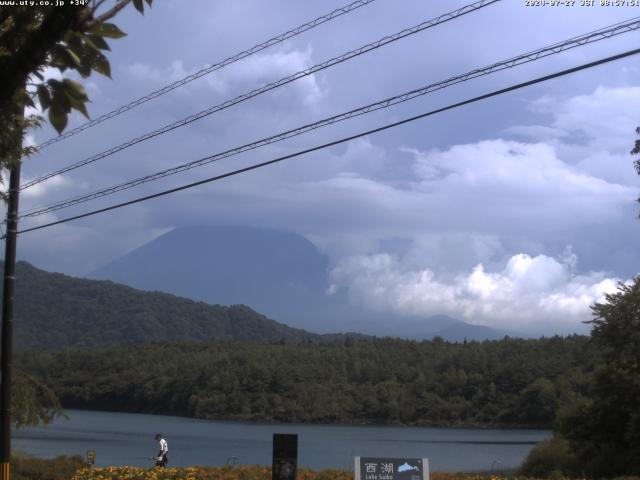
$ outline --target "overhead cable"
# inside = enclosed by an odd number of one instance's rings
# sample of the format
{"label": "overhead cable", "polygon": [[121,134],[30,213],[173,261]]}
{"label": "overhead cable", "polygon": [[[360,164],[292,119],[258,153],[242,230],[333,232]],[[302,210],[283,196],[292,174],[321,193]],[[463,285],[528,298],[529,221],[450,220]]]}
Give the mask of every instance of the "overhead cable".
{"label": "overhead cable", "polygon": [[25,233],[61,224],[113,210],[192,188],[277,163],[369,135],[373,134],[440,113],[537,84],[631,56],[640,53],[640,48],[629,51],[584,64],[498,90],[444,107],[411,117],[337,140],[300,151],[219,175],[135,199],[52,222],[18,231],[19,234]]}
{"label": "overhead cable", "polygon": [[441,89],[476,78],[527,63],[577,47],[636,30],[640,29],[640,19],[637,18],[563,41],[480,68],[434,83],[345,112],[237,147],[186,163],[115,185],[87,194],[66,199],[44,207],[35,208],[21,214],[19,218],[33,217],[65,208],[109,195],[156,180],[249,151],[315,130],[326,126],[392,106]]}
{"label": "overhead cable", "polygon": [[300,34],[371,3],[376,0],[357,0],[352,3],[334,10],[313,20],[288,31],[216,63],[203,68],[198,71],[113,110],[48,140],[36,147],[39,150],[77,134],[103,122],[135,108],[147,102],[195,80],[266,49],[272,46],[283,42]]}
{"label": "overhead cable", "polygon": [[31,187],[48,179],[92,163],[140,143],[189,124],[215,113],[295,81],[354,58],[409,36],[473,12],[503,0],[479,0],[474,3],[467,5],[391,35],[386,36],[376,41],[310,67],[219,104],[213,106],[175,122],[164,126],[85,159],[44,175],[20,186],[21,190]]}

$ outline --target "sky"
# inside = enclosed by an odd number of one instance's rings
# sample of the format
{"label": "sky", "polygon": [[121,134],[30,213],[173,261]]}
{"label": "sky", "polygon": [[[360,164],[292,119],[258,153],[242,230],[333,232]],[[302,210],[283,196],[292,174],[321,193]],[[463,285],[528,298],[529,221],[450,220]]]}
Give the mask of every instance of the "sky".
{"label": "sky", "polygon": [[[288,230],[305,236],[330,258],[328,295],[343,289],[354,304],[402,315],[450,315],[465,321],[515,331],[550,333],[586,332],[592,305],[640,272],[639,180],[630,153],[640,121],[640,62],[636,56],[453,110],[248,173],[144,203],[19,236],[18,257],[47,270],[81,276],[176,227],[191,225],[243,225]],[[529,6],[525,0],[505,0],[414,35],[212,115],[184,127],[22,192],[21,211],[92,191],[214,153],[462,73],[640,15],[640,7],[595,5]],[[242,0],[231,2],[156,0],[143,17],[130,7],[115,20],[129,36],[111,42],[112,81],[96,74],[84,82],[91,100],[88,111],[94,117],[341,6],[347,1]],[[371,4],[200,79],[103,124],[47,148],[24,163],[23,182],[85,158],[201,110],[471,2],[448,0],[377,0]],[[630,33],[447,88],[402,104],[79,206],[23,221],[21,227],[33,226],[177,186],[350,135],[521,82],[638,47],[638,32]],[[29,141],[37,144],[55,135],[50,126],[30,134]],[[81,125],[83,117],[73,114],[69,126]]]}

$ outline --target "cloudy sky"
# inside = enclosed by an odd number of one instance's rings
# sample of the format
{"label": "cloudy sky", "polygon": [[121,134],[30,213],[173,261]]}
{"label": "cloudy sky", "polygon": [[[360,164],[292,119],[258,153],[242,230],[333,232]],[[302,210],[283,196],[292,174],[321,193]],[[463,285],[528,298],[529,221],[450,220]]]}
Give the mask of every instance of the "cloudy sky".
{"label": "cloudy sky", "polygon": [[[640,58],[633,57],[478,103],[253,172],[138,205],[20,236],[19,257],[46,269],[80,276],[176,227],[187,225],[247,225],[289,230],[303,235],[331,258],[331,292],[343,288],[354,302],[382,311],[416,315],[448,314],[470,322],[523,331],[550,332],[584,331],[590,304],[640,272],[638,198],[640,183],[629,154],[640,119]],[[425,31],[263,95],[23,192],[20,209],[24,210],[79,195],[239,145],[640,15],[640,7],[566,6],[527,6],[525,0],[504,0],[479,11]],[[89,110],[94,117],[347,3],[343,0],[241,0],[233,2],[157,0],[143,18],[131,8],[116,20],[129,36],[111,43],[112,81],[96,75],[85,84],[92,100]],[[106,123],[50,147],[24,164],[24,182],[342,53],[469,3],[456,0],[376,0],[372,4],[203,78]],[[442,90],[403,104],[86,204],[22,222],[24,228],[176,186],[355,133],[549,73],[637,47],[639,34],[634,32]],[[48,126],[32,135],[36,144],[55,135]],[[74,115],[70,126],[82,124],[82,118]]]}

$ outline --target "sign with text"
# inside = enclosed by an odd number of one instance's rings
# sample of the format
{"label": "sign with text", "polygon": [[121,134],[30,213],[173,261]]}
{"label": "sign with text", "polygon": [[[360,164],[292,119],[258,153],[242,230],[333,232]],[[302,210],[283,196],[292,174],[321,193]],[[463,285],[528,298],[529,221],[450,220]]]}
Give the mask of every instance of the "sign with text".
{"label": "sign with text", "polygon": [[428,463],[428,459],[424,458],[398,458],[376,457],[355,457],[355,480],[429,480]]}

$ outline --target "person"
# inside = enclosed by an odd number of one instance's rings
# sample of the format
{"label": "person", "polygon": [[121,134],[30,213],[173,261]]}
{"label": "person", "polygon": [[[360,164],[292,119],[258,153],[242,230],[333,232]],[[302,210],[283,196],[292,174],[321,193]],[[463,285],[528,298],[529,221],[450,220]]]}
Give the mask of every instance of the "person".
{"label": "person", "polygon": [[166,467],[168,460],[168,446],[167,441],[163,438],[162,434],[159,433],[155,435],[155,440],[158,442],[160,449],[157,456],[155,457],[156,462],[155,466]]}

